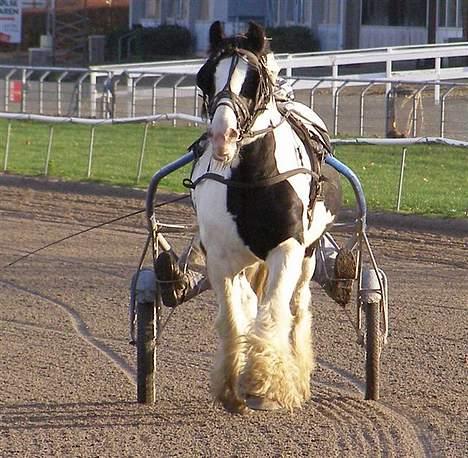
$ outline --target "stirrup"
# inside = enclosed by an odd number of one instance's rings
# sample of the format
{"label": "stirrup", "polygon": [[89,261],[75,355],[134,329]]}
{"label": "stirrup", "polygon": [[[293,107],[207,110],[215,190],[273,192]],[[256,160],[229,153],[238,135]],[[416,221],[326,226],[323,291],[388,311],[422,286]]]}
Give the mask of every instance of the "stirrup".
{"label": "stirrup", "polygon": [[160,288],[162,301],[165,306],[173,308],[176,307],[182,303],[184,299],[187,286],[187,281],[184,274],[179,268],[176,257],[172,252],[166,251],[162,251],[159,255],[155,263],[155,270],[156,278]]}

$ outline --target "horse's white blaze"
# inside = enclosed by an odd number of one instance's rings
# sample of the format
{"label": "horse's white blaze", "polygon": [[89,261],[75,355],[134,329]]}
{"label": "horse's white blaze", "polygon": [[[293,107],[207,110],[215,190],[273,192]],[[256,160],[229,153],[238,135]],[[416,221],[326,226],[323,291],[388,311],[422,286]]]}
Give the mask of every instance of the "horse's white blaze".
{"label": "horse's white blaze", "polygon": [[[213,155],[216,160],[227,163],[233,159],[237,151],[237,138],[229,134],[229,132],[238,132],[238,122],[234,110],[230,107],[222,104],[216,111],[211,122],[211,141],[213,149]],[[240,93],[244,81],[248,70],[248,66],[246,62],[241,59],[232,74],[227,88],[236,94]],[[222,60],[216,70],[215,77],[215,93],[218,93],[225,88],[228,81],[231,63],[230,59]],[[221,99],[220,102],[228,101],[230,104],[230,99]]]}
{"label": "horse's white blaze", "polygon": [[237,131],[237,120],[234,112],[230,107],[222,106],[217,109],[214,117],[211,123],[210,131],[211,133],[210,139],[213,150],[213,157],[218,161],[225,163],[229,163],[234,157],[237,151],[237,138],[230,137],[227,133],[230,129]]}

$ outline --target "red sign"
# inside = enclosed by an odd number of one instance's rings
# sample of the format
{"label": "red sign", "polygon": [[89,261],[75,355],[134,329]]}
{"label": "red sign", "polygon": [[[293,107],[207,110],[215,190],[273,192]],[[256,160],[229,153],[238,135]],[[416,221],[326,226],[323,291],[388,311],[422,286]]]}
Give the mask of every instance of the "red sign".
{"label": "red sign", "polygon": [[9,101],[12,102],[16,103],[20,103],[22,99],[22,81],[18,80],[12,80],[10,81],[9,94]]}

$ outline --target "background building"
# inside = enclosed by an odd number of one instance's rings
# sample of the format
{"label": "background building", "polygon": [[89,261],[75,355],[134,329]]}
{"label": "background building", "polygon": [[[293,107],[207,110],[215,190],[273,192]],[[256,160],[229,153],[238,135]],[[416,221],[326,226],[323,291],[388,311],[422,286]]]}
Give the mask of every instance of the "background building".
{"label": "background building", "polygon": [[303,25],[311,29],[319,41],[321,50],[329,50],[446,42],[455,39],[461,39],[463,35],[462,4],[464,0],[130,0],[129,25],[134,26],[153,27],[165,23],[182,25],[190,29],[196,40],[196,51],[201,54],[206,50],[209,26],[215,20],[222,20],[228,33],[241,30],[249,19],[267,26]]}

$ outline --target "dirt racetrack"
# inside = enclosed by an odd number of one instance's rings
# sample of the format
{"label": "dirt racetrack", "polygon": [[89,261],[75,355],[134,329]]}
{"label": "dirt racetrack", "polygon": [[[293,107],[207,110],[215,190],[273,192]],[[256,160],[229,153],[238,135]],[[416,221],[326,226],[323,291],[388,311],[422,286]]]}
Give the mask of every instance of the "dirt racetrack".
{"label": "dirt racetrack", "polygon": [[[299,411],[270,413],[254,412],[247,415],[230,415],[211,402],[209,391],[209,372],[216,342],[212,326],[216,308],[211,291],[178,308],[167,326],[159,353],[158,404],[149,407],[136,404],[134,347],[129,345],[127,311],[129,281],[136,267],[146,235],[144,218],[140,215],[82,235],[52,247],[0,271],[0,457],[296,457],[468,457],[468,394],[467,381],[468,293],[467,220],[455,222],[393,215],[376,215],[371,220],[370,237],[379,263],[386,272],[390,283],[390,339],[382,355],[381,402],[363,401],[364,353],[356,343],[355,333],[345,313],[313,285],[314,333],[318,367],[312,379],[313,398]],[[24,254],[77,231],[143,207],[143,192],[84,184],[66,184],[0,175],[0,267]],[[185,204],[161,213],[169,220],[182,221],[190,211]],[[178,249],[185,243],[184,236],[178,240]]]}

